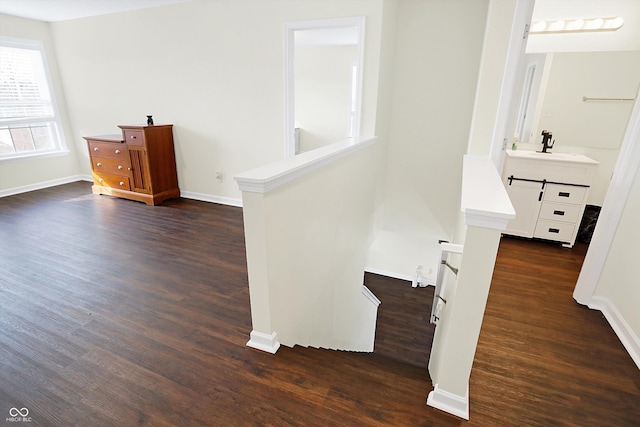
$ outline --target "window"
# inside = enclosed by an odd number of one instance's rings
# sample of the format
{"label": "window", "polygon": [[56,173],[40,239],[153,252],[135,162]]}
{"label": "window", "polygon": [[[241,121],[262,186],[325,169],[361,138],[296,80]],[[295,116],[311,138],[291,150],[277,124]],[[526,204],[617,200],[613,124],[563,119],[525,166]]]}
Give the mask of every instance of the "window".
{"label": "window", "polygon": [[63,137],[55,100],[52,91],[42,42],[0,37],[0,161],[10,159],[47,155],[67,152]]}

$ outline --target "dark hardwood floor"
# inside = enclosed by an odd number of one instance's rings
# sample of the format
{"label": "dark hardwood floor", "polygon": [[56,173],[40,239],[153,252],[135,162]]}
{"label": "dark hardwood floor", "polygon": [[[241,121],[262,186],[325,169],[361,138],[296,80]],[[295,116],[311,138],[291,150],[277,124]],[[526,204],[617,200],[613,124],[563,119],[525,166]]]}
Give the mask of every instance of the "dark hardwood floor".
{"label": "dark hardwood floor", "polygon": [[0,420],[9,425],[25,425],[9,421],[11,408],[28,408],[32,426],[242,426],[246,425],[543,426],[636,426],[640,417],[640,373],[600,313],[577,305],[570,296],[584,255],[584,245],[570,250],[546,243],[503,238],[470,382],[471,420],[466,422],[424,405],[431,386],[426,366],[432,332],[427,323],[431,289],[413,289],[405,282],[367,274],[365,283],[381,300],[376,349],[373,355],[283,346],[275,356],[245,347],[251,327],[241,209],[183,199],[168,201],[157,207],[90,193],[90,183],[80,182],[0,199]]}

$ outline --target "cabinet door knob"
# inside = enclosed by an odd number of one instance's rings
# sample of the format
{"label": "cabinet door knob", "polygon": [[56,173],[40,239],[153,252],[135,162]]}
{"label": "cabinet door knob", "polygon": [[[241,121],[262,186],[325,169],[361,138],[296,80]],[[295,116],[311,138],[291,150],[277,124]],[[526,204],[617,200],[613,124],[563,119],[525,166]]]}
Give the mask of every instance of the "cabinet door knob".
{"label": "cabinet door knob", "polygon": [[119,154],[122,152],[118,149],[116,149],[115,152],[115,154]]}
{"label": "cabinet door knob", "polygon": [[120,184],[120,186],[124,186],[125,183],[122,181],[118,184]]}
{"label": "cabinet door knob", "polygon": [[123,166],[122,165],[118,165],[118,169],[121,170],[123,169]]}
{"label": "cabinet door knob", "polygon": [[96,164],[97,167],[101,167],[102,165],[103,164],[99,162],[97,163]]}
{"label": "cabinet door knob", "polygon": [[131,134],[130,139],[136,139],[138,138],[134,135],[132,135]]}
{"label": "cabinet door knob", "polygon": [[128,171],[131,171],[131,167],[128,167]]}
{"label": "cabinet door knob", "polygon": [[101,178],[100,177],[99,182],[103,183],[104,181],[105,180]]}
{"label": "cabinet door knob", "polygon": [[98,147],[94,147],[93,151],[94,150],[96,152],[100,151],[99,150],[99,148]]}

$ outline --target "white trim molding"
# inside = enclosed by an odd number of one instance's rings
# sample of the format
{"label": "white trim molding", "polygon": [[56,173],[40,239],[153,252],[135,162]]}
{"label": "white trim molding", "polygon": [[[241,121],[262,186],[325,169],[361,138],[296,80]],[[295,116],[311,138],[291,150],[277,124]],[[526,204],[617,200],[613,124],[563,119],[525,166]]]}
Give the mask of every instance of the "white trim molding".
{"label": "white trim molding", "polygon": [[356,95],[356,103],[352,137],[360,137],[364,67],[365,24],[367,17],[359,16],[357,17],[350,17],[304,21],[288,22],[284,23],[284,81],[285,103],[285,158],[291,158],[296,156],[295,131],[295,83],[294,62],[296,41],[295,37],[296,31],[307,30],[349,29],[355,28],[357,32],[357,56],[356,60],[357,74],[355,91]]}
{"label": "white trim molding", "polygon": [[247,346],[273,354],[275,354],[279,348],[280,344],[277,338],[277,334],[278,333],[274,332],[270,335],[259,332],[253,330],[250,334],[250,339],[246,344]]}
{"label": "white trim molding", "polygon": [[240,199],[212,195],[201,193],[186,191],[181,191],[180,197],[184,198],[206,202],[219,204],[237,207],[242,207],[242,200]]}
{"label": "white trim molding", "polygon": [[376,142],[377,137],[359,137],[345,140],[316,149],[276,163],[271,164],[233,176],[242,192],[266,193],[313,171],[323,166],[331,163],[351,153],[365,148]]}
{"label": "white trim molding", "polygon": [[362,293],[367,299],[378,307],[379,306],[381,302],[370,289],[363,285],[362,288]]}
{"label": "white trim molding", "polygon": [[515,211],[513,207],[495,166],[490,158],[485,156],[465,155],[463,166],[461,209],[464,215],[466,225],[500,230],[504,230],[511,219],[515,218]]}
{"label": "white trim molding", "polygon": [[410,282],[414,281],[414,277],[410,275],[402,274],[384,270],[374,268],[366,267],[365,272],[392,278],[403,280]]}
{"label": "white trim molding", "polygon": [[638,337],[610,299],[600,296],[594,296],[587,307],[601,311],[611,326],[636,365],[640,368],[640,337]]}
{"label": "white trim molding", "polygon": [[92,180],[91,176],[87,175],[79,175],[81,174],[36,183],[23,186],[0,190],[0,198],[13,195],[29,192],[56,186],[70,183],[80,181],[87,181],[91,182]]}
{"label": "white trim molding", "polygon": [[435,384],[434,389],[429,394],[427,400],[427,405],[438,409],[466,420],[469,420],[469,398],[468,387],[464,397],[439,389],[438,384]]}
{"label": "white trim molding", "polygon": [[620,221],[634,182],[635,176],[640,166],[640,89],[639,89],[621,146],[619,154],[595,229],[594,233],[574,290],[573,297],[580,304],[589,305],[594,295],[602,272],[606,263],[611,246],[616,235],[618,225]]}

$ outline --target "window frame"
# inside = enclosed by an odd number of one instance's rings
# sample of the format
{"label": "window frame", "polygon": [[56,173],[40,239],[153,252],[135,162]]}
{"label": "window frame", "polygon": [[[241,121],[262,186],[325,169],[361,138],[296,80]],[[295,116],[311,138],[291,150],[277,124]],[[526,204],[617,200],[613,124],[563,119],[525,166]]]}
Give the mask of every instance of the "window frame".
{"label": "window frame", "polygon": [[[18,118],[11,124],[32,124],[51,123],[53,126],[52,132],[54,148],[17,152],[4,154],[0,154],[0,163],[4,163],[28,159],[51,157],[60,156],[69,154],[69,150],[65,138],[58,106],[52,81],[43,41],[38,40],[24,39],[4,36],[0,36],[0,46],[35,51],[39,53],[42,63],[44,73],[45,81],[48,87],[53,117],[45,120],[39,119],[30,119]],[[0,124],[3,128],[6,124]]]}

